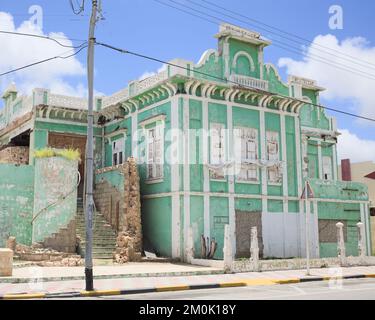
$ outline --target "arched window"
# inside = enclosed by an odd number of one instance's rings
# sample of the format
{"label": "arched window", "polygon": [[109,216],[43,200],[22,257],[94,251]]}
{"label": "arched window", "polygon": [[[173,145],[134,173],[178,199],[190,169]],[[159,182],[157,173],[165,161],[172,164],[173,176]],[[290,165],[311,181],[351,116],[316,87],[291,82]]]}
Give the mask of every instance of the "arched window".
{"label": "arched window", "polygon": [[240,52],[237,52],[233,59],[233,62],[232,69],[235,74],[247,76],[253,76],[253,74],[255,70],[255,66],[254,62],[252,58],[248,53],[243,51],[238,51]]}
{"label": "arched window", "polygon": [[311,124],[313,121],[313,106],[310,104],[312,103],[311,99],[305,96],[301,99],[307,102],[306,103],[306,104],[302,106],[302,107],[300,110],[300,115],[302,124]]}

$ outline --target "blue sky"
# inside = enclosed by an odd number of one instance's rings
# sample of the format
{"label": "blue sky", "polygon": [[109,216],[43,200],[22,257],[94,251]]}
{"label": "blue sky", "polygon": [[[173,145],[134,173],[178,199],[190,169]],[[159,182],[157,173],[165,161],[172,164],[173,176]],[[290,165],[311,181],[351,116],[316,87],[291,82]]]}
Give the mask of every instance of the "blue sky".
{"label": "blue sky", "polygon": [[[219,26],[164,6],[152,0],[121,1],[117,0],[103,0],[103,8],[105,20],[99,22],[96,32],[97,40],[166,60],[177,58],[183,58],[197,62],[204,51],[209,48],[216,48],[217,40],[213,37]],[[352,0],[322,0],[318,1],[284,0],[274,1],[212,0],[219,5],[241,13],[275,27],[313,41],[319,35],[324,36],[331,35],[339,42],[355,37],[363,37],[368,41],[359,45],[364,55],[358,58],[360,62],[375,56],[367,54],[369,50],[375,47],[375,31],[372,21],[375,10],[375,1],[371,0],[356,1]],[[28,10],[31,5],[40,5],[43,10],[43,31],[46,35],[51,32],[62,32],[68,37],[74,39],[86,39],[88,30],[89,6],[91,1],[87,0],[84,16],[75,16],[72,12],[68,0],[49,1],[33,0],[24,0],[10,1],[0,0],[0,11],[9,13],[13,16],[16,27],[29,18]],[[95,72],[95,89],[99,92],[110,94],[125,87],[129,81],[139,78],[143,73],[156,71],[161,64],[124,55],[99,47],[96,50]],[[322,99],[322,103],[340,109],[375,117],[375,105],[369,107],[367,102],[372,100],[361,98],[362,90],[354,90],[353,94],[339,94],[337,88],[334,93]],[[297,63],[304,60],[301,54],[296,54],[273,45],[265,49],[265,62],[271,62],[277,66],[280,58],[292,58],[287,66],[279,69],[283,80],[287,79],[286,70],[304,70]],[[344,116],[335,114],[340,129],[346,129],[363,140],[375,140],[375,126]],[[343,10],[344,26],[342,30],[330,30],[328,23],[330,16],[328,10],[331,5],[340,5]],[[71,74],[64,75],[64,80],[72,86],[86,86],[85,73]],[[235,24],[258,31],[268,38],[287,43],[284,39],[260,30],[254,25],[222,17]],[[323,79],[334,88],[334,76]],[[85,52],[76,57],[85,66]],[[366,79],[366,85],[370,86],[375,85],[375,80]],[[338,80],[352,75],[339,73]],[[175,0],[187,5],[194,6],[186,0]],[[329,38],[324,38],[322,43],[329,43]],[[288,43],[298,47],[303,44]],[[369,69],[369,72],[375,74],[375,69]],[[362,107],[359,106],[359,98],[362,102]],[[348,51],[355,55],[357,51]],[[321,72],[326,72],[323,65]],[[33,50],[31,47],[24,50]],[[198,0],[193,0],[206,5]],[[194,7],[199,10],[203,8]],[[371,63],[375,64],[375,59]]]}

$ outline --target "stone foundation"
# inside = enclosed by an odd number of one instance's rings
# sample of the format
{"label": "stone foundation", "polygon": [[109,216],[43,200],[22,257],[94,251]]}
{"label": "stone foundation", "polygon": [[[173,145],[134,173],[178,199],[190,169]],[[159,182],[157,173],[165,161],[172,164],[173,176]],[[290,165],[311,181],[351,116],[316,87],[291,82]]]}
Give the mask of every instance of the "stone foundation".
{"label": "stone foundation", "polygon": [[12,276],[13,260],[13,251],[10,249],[0,249],[0,276]]}

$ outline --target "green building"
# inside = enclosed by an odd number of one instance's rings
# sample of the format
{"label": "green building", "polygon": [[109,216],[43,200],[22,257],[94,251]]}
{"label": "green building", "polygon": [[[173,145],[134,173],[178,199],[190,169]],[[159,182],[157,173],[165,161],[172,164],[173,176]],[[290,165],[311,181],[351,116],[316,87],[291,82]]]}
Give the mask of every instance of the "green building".
{"label": "green building", "polygon": [[[367,188],[364,184],[338,181],[336,147],[339,136],[334,119],[327,115],[324,109],[317,106],[322,89],[313,80],[292,76],[284,84],[274,65],[264,62],[263,51],[272,43],[262,38],[260,34],[224,23],[217,34],[218,48],[206,50],[198,63],[176,59],[162,71],[145,79],[131,82],[127,88],[107,97],[97,97],[95,107],[95,165],[97,169],[119,165],[130,155],[137,158],[141,180],[143,230],[145,243],[162,256],[184,258],[188,229],[192,226],[196,256],[200,254],[201,236],[214,238],[218,245],[214,258],[223,258],[224,225],[229,223],[233,241],[232,245],[237,257],[248,257],[250,252],[250,228],[257,225],[262,257],[303,257],[305,253],[305,201],[301,197],[307,180],[311,188],[309,228],[311,256],[316,257],[337,256],[336,222],[343,222],[348,255],[358,255],[357,224],[360,220],[365,224],[367,249],[370,253],[369,206]],[[16,88],[12,85],[4,95],[5,107],[0,117],[0,143],[4,146],[29,146],[30,151],[47,146],[59,147],[66,145],[78,147],[84,151],[87,115],[86,100],[55,95],[44,89],[35,89],[31,97],[18,97]],[[79,168],[84,174],[84,162]],[[29,162],[33,161],[31,151]]]}

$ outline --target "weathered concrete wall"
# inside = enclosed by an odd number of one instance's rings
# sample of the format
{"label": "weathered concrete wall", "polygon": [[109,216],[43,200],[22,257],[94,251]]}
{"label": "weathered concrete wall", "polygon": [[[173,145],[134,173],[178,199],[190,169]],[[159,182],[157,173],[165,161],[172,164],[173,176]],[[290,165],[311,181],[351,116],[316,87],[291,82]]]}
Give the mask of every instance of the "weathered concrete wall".
{"label": "weathered concrete wall", "polygon": [[2,150],[0,150],[0,163],[21,164],[28,164],[29,158],[29,147],[18,146],[16,147],[8,147]]}
{"label": "weathered concrete wall", "polygon": [[94,198],[97,209],[106,219],[116,231],[120,231],[120,227],[124,224],[125,198],[125,183],[123,171],[123,168],[115,168],[111,167],[101,171],[95,177],[95,185]]}
{"label": "weathered concrete wall", "polygon": [[[33,216],[38,215],[33,224],[33,242],[42,242],[47,238],[60,231],[61,228],[65,228],[75,217],[77,205],[77,188],[76,190],[78,175],[78,165],[77,161],[68,160],[61,157],[52,157],[48,158],[39,158],[35,159],[35,181],[34,185],[35,195]],[[51,205],[59,201],[56,205]]]}
{"label": "weathered concrete wall", "polygon": [[[139,177],[136,163],[134,158],[129,158],[127,162],[117,166],[100,169],[96,171],[94,198],[97,208],[104,216],[114,229],[118,232],[119,236],[117,245],[119,246],[119,238],[124,235],[131,243],[132,249],[140,254],[142,250],[142,231],[140,199]],[[122,247],[120,247],[116,255],[126,255],[124,245],[120,239]],[[127,257],[123,261],[122,257],[118,262],[125,261],[131,261],[133,257]]]}
{"label": "weathered concrete wall", "polygon": [[31,223],[33,210],[34,192],[34,167],[32,166],[22,165],[18,166],[11,164],[0,164],[0,247],[4,247],[6,239],[10,236],[16,237],[18,243],[27,244],[27,245],[31,244],[31,236],[32,230]]}

